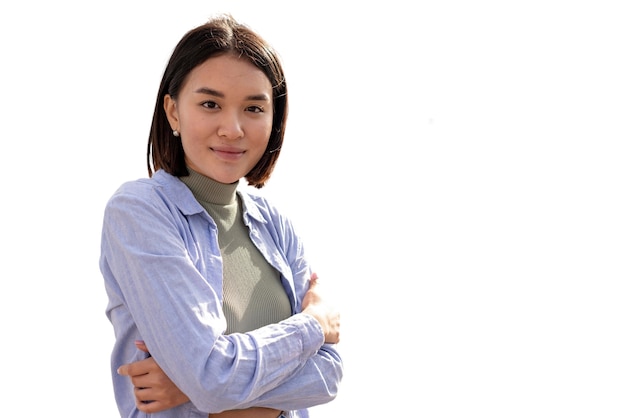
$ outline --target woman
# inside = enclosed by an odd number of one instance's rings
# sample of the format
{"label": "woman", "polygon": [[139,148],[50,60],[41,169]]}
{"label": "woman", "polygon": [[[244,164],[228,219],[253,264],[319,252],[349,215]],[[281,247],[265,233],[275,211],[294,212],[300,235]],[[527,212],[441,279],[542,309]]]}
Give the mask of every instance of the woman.
{"label": "woman", "polygon": [[148,145],[148,178],[124,183],[107,203],[104,216],[100,265],[108,296],[107,316],[113,325],[116,337],[111,360],[115,397],[121,416],[198,417],[216,416],[247,417],[308,416],[307,408],[334,400],[343,374],[343,364],[334,344],[339,341],[339,313],[322,298],[317,281],[304,255],[302,243],[289,220],[283,216],[264,198],[237,188],[240,179],[245,178],[249,185],[261,189],[269,178],[280,154],[287,115],[287,88],[281,63],[275,51],[257,34],[228,16],[219,16],[185,34],[172,53],[159,88]]}

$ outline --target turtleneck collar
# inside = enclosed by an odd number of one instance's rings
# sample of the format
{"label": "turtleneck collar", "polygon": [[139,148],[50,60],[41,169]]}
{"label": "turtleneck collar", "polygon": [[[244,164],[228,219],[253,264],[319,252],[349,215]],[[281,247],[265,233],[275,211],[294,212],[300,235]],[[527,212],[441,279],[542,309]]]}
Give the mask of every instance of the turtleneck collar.
{"label": "turtleneck collar", "polygon": [[211,204],[225,205],[234,203],[236,200],[236,192],[239,181],[229,184],[223,184],[192,170],[188,166],[189,176],[180,177],[180,179],[191,191],[196,199],[200,202],[205,202]]}

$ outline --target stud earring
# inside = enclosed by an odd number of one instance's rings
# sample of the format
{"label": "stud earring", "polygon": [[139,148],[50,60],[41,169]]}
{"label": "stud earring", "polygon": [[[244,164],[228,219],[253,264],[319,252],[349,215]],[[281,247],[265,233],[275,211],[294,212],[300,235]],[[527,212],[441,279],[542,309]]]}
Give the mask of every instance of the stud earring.
{"label": "stud earring", "polygon": [[173,134],[175,137],[179,137],[180,135],[178,131],[177,130],[173,130]]}

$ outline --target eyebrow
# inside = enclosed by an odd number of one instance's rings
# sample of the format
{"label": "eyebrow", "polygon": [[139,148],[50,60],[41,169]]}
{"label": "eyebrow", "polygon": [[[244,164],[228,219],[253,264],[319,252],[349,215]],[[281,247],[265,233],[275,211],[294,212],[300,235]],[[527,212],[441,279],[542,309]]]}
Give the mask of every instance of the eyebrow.
{"label": "eyebrow", "polygon": [[[225,97],[224,93],[218,91],[210,88],[202,87],[195,90],[195,93],[197,93],[215,96],[221,98]],[[265,101],[269,102],[270,100],[269,96],[263,93],[262,94],[258,94],[247,96],[245,100],[260,101]]]}

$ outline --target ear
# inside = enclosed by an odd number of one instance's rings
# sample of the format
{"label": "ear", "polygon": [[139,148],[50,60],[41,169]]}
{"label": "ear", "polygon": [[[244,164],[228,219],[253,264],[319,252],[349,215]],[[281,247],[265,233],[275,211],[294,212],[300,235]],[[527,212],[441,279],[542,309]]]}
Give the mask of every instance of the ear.
{"label": "ear", "polygon": [[172,130],[180,130],[179,124],[179,120],[176,101],[167,93],[164,98],[164,109],[169,123]]}

